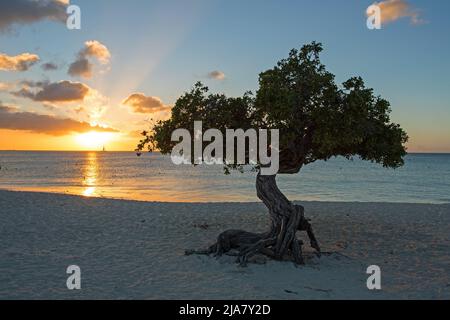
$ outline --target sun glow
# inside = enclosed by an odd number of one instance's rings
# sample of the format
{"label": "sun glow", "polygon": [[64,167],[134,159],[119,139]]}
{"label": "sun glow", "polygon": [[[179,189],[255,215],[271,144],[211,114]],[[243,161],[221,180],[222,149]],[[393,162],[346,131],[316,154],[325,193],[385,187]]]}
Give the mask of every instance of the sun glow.
{"label": "sun glow", "polygon": [[91,131],[91,132],[80,134],[75,137],[76,142],[81,146],[85,148],[94,149],[100,149],[104,147],[106,143],[112,140],[114,136],[114,134],[109,132],[103,132]]}

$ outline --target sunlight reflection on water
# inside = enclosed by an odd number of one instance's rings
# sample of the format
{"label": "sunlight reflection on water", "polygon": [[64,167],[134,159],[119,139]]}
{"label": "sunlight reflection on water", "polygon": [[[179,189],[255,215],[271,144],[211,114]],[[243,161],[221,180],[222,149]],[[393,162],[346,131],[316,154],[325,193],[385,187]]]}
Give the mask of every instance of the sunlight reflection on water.
{"label": "sunlight reflection on water", "polygon": [[86,163],[84,167],[84,174],[82,184],[86,186],[82,192],[82,195],[89,197],[96,195],[96,184],[98,175],[98,171],[97,152],[91,152],[87,154]]}
{"label": "sunlight reflection on water", "polygon": [[[234,201],[239,202],[258,201],[255,190],[255,173],[234,173],[224,176],[222,166],[176,166],[171,163],[170,158],[156,153],[143,155],[138,157],[132,152],[32,152],[0,151],[0,188],[14,190],[53,192],[80,195],[88,197],[105,197],[136,200],[179,202],[219,202]],[[332,159],[326,162],[317,162],[303,168],[299,175],[282,175],[277,178],[279,186],[290,200],[400,202],[431,203],[450,203],[450,155],[413,154],[407,156],[405,166],[396,170],[385,169],[378,165],[359,160],[351,161],[342,158]]]}

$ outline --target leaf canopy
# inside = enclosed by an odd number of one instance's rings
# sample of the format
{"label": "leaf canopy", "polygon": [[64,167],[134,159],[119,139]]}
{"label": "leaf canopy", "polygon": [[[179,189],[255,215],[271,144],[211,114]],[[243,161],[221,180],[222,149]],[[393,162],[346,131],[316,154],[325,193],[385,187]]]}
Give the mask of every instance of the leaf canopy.
{"label": "leaf canopy", "polygon": [[175,103],[170,120],[158,121],[151,132],[144,132],[144,138],[138,146],[137,150],[142,150],[147,146],[151,149],[158,149],[164,154],[170,153],[175,143],[171,141],[171,133],[178,128],[188,129],[192,134],[194,121],[203,121],[203,129],[216,128],[223,132],[227,129],[236,129],[263,128],[280,130],[280,173],[297,173],[302,166],[317,160],[326,160],[334,156],[343,156],[350,159],[355,156],[393,168],[403,165],[403,158],[406,154],[405,144],[408,138],[406,132],[397,124],[391,122],[389,115],[391,111],[389,102],[374,94],[372,88],[366,88],[363,79],[359,77],[351,78],[339,86],[335,82],[335,76],[328,71],[319,59],[323,46],[319,43],[313,42],[303,46],[300,50],[292,49],[288,57],[279,61],[275,67],[259,74],[259,88],[254,96],[250,91],[240,98],[228,97],[223,94],[211,94],[206,86],[199,82],[188,92],[182,95]]}

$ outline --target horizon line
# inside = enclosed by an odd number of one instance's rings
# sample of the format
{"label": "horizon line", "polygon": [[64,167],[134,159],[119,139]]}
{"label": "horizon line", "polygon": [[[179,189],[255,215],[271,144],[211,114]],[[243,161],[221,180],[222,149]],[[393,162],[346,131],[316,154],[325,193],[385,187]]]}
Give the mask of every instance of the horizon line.
{"label": "horizon line", "polygon": [[[116,152],[131,152],[136,153],[136,151],[134,150],[65,150],[45,149],[0,149],[0,152],[98,152],[102,153],[104,152],[106,153],[111,152],[109,153]],[[450,154],[450,151],[415,151],[413,152],[407,152],[407,154]],[[151,152],[145,151],[140,153],[143,153],[141,154],[148,153],[160,153],[160,151],[153,151]]]}

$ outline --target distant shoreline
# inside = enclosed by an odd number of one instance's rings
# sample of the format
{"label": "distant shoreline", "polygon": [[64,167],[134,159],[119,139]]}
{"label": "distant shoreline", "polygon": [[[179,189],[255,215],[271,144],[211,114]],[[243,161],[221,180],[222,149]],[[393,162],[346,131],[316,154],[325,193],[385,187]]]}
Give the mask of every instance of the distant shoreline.
{"label": "distant shoreline", "polygon": [[[116,150],[118,151],[110,150],[104,150],[106,151],[100,150],[0,150],[0,152],[55,152],[53,153],[62,152],[89,152],[120,153],[137,153],[133,150]],[[410,152],[406,154],[413,155],[422,155],[420,154],[429,155],[450,155],[450,152]],[[154,151],[151,153],[161,153],[158,151]],[[143,154],[147,153],[149,152],[143,152]]]}
{"label": "distant shoreline", "polygon": [[[78,194],[66,192],[56,192],[33,190],[21,190],[10,188],[6,188],[0,187],[0,192],[25,193],[43,195],[50,195],[74,197],[85,199],[99,199],[117,201],[123,201],[164,204],[191,204],[206,205],[211,204],[215,205],[220,204],[255,204],[260,205],[261,201],[183,201],[163,201],[139,199],[130,199],[117,197],[101,196],[83,196]],[[340,201],[332,200],[328,201],[320,200],[312,200],[290,199],[293,203],[303,203],[301,204],[310,203],[345,204],[368,204],[375,205],[380,204],[403,205],[409,205],[438,206],[440,205],[445,206],[450,205],[450,202],[433,203],[431,202],[405,202],[397,201],[399,202],[391,201],[346,201],[344,200]]]}

